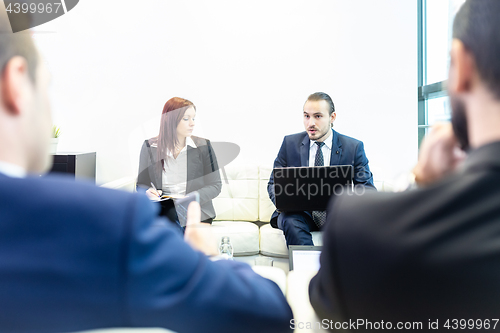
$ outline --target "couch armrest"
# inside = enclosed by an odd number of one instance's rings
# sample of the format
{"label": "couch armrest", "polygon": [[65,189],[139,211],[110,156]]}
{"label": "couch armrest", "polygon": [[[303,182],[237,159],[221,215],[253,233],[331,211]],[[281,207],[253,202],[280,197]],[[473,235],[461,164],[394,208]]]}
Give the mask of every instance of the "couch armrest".
{"label": "couch armrest", "polygon": [[123,190],[129,192],[133,192],[135,191],[136,179],[135,177],[125,177],[100,185],[102,187],[119,190]]}

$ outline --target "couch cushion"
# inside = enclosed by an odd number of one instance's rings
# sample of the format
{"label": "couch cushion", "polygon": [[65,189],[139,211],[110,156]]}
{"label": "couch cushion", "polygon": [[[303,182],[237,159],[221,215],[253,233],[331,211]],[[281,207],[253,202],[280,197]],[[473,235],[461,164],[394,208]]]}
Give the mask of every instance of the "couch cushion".
{"label": "couch cushion", "polygon": [[212,226],[213,233],[218,247],[223,236],[228,236],[233,247],[233,256],[239,256],[259,254],[259,228],[255,223],[240,221],[213,221]]}
{"label": "couch cushion", "polygon": [[260,250],[261,254],[269,256],[288,257],[288,250],[286,246],[285,238],[283,232],[279,229],[271,228],[270,224],[266,224],[260,227]]}
{"label": "couch cushion", "polygon": [[213,203],[216,213],[216,220],[223,221],[258,221],[259,206],[258,175],[258,167],[249,165],[236,165],[234,166],[228,166],[223,169],[227,178],[227,184],[223,173],[221,173],[222,179],[222,187],[221,192],[217,198],[213,199]]}
{"label": "couch cushion", "polygon": [[226,220],[233,221],[258,221],[258,199],[240,198],[217,198],[213,200],[213,204],[216,212],[216,221],[222,221]]}
{"label": "couch cushion", "polygon": [[[269,256],[284,257],[288,257],[288,249],[286,245],[286,241],[283,232],[279,229],[273,228],[270,224],[266,224],[260,227],[260,250],[261,254]],[[322,246],[322,231],[312,232],[313,241],[314,245],[318,246]]]}
{"label": "couch cushion", "polygon": [[269,166],[260,165],[259,168],[259,221],[265,222],[269,222],[272,214],[276,208],[273,203],[269,198],[267,187],[268,183],[272,170],[273,169]]}
{"label": "couch cushion", "polygon": [[323,244],[323,232],[319,231],[314,231],[313,233],[312,231],[313,244],[316,246],[322,246]]}

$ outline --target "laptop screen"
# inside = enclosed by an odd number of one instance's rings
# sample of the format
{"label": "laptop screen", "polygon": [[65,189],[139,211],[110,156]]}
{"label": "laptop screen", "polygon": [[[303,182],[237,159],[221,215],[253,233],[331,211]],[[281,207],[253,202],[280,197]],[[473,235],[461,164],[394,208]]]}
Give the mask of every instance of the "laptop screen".
{"label": "laptop screen", "polygon": [[318,271],[320,267],[320,262],[321,246],[300,246],[291,245],[289,248],[289,267],[290,271],[294,270],[301,271]]}
{"label": "laptop screen", "polygon": [[326,210],[331,197],[341,195],[345,192],[350,193],[352,189],[354,170],[352,165],[338,165],[334,166],[300,167],[273,168],[275,202],[276,208],[281,211],[312,211],[316,210],[321,211]]}

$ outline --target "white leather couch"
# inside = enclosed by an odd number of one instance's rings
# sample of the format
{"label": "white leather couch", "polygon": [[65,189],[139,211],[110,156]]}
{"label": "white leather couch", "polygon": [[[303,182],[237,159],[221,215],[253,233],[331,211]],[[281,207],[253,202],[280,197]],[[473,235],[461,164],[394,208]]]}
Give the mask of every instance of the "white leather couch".
{"label": "white leather couch", "polygon": [[[284,236],[282,231],[271,227],[269,223],[272,214],[275,208],[268,195],[267,185],[272,169],[268,167],[254,165],[226,166],[225,173],[228,179],[223,179],[222,192],[213,201],[217,216],[213,224],[213,231],[219,241],[221,236],[229,236],[233,247],[235,256],[240,256],[260,254],[266,256],[288,258],[288,252]],[[321,245],[321,232],[313,232],[313,240],[316,245]]]}
{"label": "white leather couch", "polygon": [[[275,207],[268,195],[267,186],[272,169],[270,166],[256,165],[234,165],[225,168],[227,179],[223,179],[223,187],[220,195],[213,201],[217,216],[213,224],[214,229],[218,242],[222,236],[229,236],[233,245],[235,256],[241,256],[258,254],[279,258],[288,258],[288,251],[282,230],[272,228],[269,222]],[[322,246],[322,232],[312,232],[314,245]],[[384,190],[384,183],[380,181],[375,181],[375,186],[380,190]]]}
{"label": "white leather couch", "polygon": [[[223,185],[220,195],[212,201],[217,215],[213,225],[213,232],[219,245],[222,236],[229,236],[236,257],[259,255],[268,256],[276,258],[288,258],[288,252],[284,236],[282,231],[271,227],[269,223],[272,214],[275,208],[268,195],[267,184],[272,170],[271,165],[232,165],[226,166],[221,176]],[[135,177],[124,178],[102,185],[104,187],[133,191],[135,187]],[[312,232],[313,244],[322,246],[322,232]],[[375,185],[380,191],[388,190],[383,181],[375,181]]]}

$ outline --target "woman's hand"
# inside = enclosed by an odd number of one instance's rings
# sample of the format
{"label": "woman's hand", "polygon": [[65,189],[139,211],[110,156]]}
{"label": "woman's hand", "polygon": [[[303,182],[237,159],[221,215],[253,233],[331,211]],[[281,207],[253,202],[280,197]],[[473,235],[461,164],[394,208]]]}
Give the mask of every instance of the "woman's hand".
{"label": "woman's hand", "polygon": [[159,201],[161,198],[162,191],[161,190],[155,191],[151,186],[146,192],[147,197],[151,200],[155,201]]}

